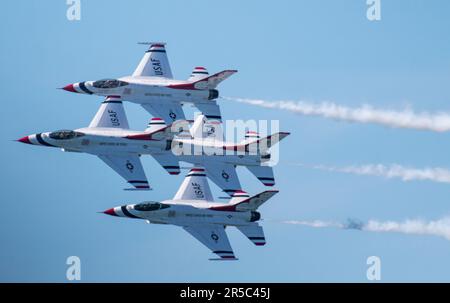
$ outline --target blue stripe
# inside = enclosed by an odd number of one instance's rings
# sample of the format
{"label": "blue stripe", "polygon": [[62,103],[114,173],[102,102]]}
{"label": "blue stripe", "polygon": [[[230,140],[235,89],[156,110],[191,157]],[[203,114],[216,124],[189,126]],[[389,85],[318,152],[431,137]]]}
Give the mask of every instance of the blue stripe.
{"label": "blue stripe", "polygon": [[217,115],[205,115],[206,118],[215,119],[221,119],[221,116]]}
{"label": "blue stripe", "polygon": [[85,93],[90,94],[94,94],[86,88],[85,83],[86,82],[80,82],[79,85],[80,89],[84,91]]}
{"label": "blue stripe", "polygon": [[111,103],[122,104],[122,101],[117,101],[111,100],[113,101],[103,101],[102,104]]}
{"label": "blue stripe", "polygon": [[41,133],[38,134],[36,134],[36,138],[38,142],[42,145],[52,147],[57,147],[44,141],[41,135]]}
{"label": "blue stripe", "polygon": [[125,216],[132,218],[140,218],[130,213],[126,208],[126,206],[121,206],[121,209]]}

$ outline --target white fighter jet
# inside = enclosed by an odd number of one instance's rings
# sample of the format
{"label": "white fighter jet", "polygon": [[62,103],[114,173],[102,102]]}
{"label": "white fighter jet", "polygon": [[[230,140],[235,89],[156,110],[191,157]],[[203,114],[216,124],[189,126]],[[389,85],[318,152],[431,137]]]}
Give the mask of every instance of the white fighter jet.
{"label": "white fighter jet", "polygon": [[164,43],[144,43],[151,45],[134,72],[131,76],[127,76],[116,79],[106,79],[95,81],[87,81],[66,85],[63,89],[71,92],[104,96],[116,96],[128,101],[142,105],[154,117],[160,117],[168,123],[177,120],[186,118],[181,106],[186,103],[192,104],[210,118],[221,119],[220,109],[216,102],[220,92],[216,89],[218,84],[236,72],[236,70],[225,70],[210,76],[204,67],[196,67],[187,80],[177,80],[173,78],[166,52]]}
{"label": "white fighter jet", "polygon": [[259,247],[266,244],[263,228],[257,222],[261,217],[257,209],[279,191],[275,190],[265,191],[250,198],[245,191],[235,192],[228,203],[220,203],[214,202],[206,177],[204,169],[200,167],[195,167],[190,170],[173,199],[160,202],[144,202],[137,204],[125,205],[108,209],[104,213],[113,216],[142,219],[154,224],[172,224],[181,227],[221,258],[212,260],[237,260],[231,247],[225,230],[226,226],[234,226],[239,230],[252,242]]}
{"label": "white fighter jet", "polygon": [[179,120],[168,127],[161,118],[153,118],[145,131],[136,131],[130,130],[122,101],[116,97],[107,97],[100,107],[94,118],[88,127],[72,130],[64,130],[34,134],[20,138],[18,142],[42,146],[58,147],[67,152],[81,152],[96,155],[125,179],[129,183],[134,186],[133,190],[148,190],[150,187],[140,160],[140,155],[150,155],[170,174],[176,175],[180,173],[179,161],[187,162],[205,167],[209,178],[214,182],[225,192],[230,195],[242,189],[236,171],[236,166],[246,166],[265,186],[273,186],[275,182],[272,166],[264,166],[270,159],[269,149],[290,134],[281,132],[261,139],[251,132],[244,141],[238,144],[224,142],[216,137],[221,138],[220,124],[215,120],[207,120],[201,114],[187,133],[183,127],[187,122]]}

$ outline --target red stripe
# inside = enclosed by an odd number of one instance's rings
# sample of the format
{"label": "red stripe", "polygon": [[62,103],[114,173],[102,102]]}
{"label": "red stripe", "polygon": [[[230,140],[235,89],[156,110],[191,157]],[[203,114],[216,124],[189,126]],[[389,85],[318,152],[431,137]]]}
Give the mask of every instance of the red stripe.
{"label": "red stripe", "polygon": [[248,193],[242,190],[237,190],[236,189],[235,194],[237,193],[241,193],[246,194]]}
{"label": "red stripe", "polygon": [[125,137],[125,138],[135,140],[155,140],[153,139],[152,139],[151,134],[138,134],[136,135],[130,135]]}
{"label": "red stripe", "polygon": [[193,168],[189,171],[194,172],[204,172],[204,169],[200,168]]}

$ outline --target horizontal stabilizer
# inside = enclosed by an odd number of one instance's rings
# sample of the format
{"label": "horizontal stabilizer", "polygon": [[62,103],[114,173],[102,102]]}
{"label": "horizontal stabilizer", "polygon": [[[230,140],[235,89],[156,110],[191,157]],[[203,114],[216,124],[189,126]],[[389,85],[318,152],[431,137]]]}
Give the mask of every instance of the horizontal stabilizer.
{"label": "horizontal stabilizer", "polygon": [[256,139],[255,141],[247,143],[245,146],[245,150],[248,152],[256,154],[258,153],[263,154],[267,153],[268,149],[277,144],[286,137],[291,134],[287,132],[279,132],[260,139]]}
{"label": "horizontal stabilizer", "polygon": [[225,70],[215,74],[198,81],[193,85],[195,85],[197,89],[215,89],[220,83],[228,78],[232,75],[238,71],[236,70]]}
{"label": "horizontal stabilizer", "polygon": [[230,200],[230,204],[235,205],[235,209],[238,211],[249,211],[247,210],[253,211],[257,209],[264,203],[274,196],[276,194],[280,191],[276,190],[268,190],[270,191],[265,191],[258,194],[252,197],[244,199],[239,197],[234,197]]}
{"label": "horizontal stabilizer", "polygon": [[225,70],[220,72],[202,79],[194,82],[188,83],[176,84],[168,85],[167,87],[174,89],[200,90],[207,90],[214,89],[223,81],[238,71],[236,70]]}
{"label": "horizontal stabilizer", "polygon": [[262,246],[266,244],[263,228],[257,224],[249,224],[251,225],[236,226],[238,230],[242,232],[251,242],[258,246]]}
{"label": "horizontal stabilizer", "polygon": [[160,155],[156,154],[152,154],[153,158],[170,174],[173,175],[177,175],[180,173],[180,169],[179,162],[176,156],[171,153],[165,153],[167,154],[162,154]]}
{"label": "horizontal stabilizer", "polygon": [[258,178],[258,180],[266,186],[273,186],[275,185],[275,181],[273,169],[271,166],[246,166],[249,171]]}

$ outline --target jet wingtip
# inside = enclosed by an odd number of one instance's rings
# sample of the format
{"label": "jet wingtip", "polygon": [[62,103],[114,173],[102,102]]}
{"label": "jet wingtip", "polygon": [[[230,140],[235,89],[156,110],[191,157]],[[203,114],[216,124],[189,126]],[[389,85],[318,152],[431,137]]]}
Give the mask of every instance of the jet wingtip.
{"label": "jet wingtip", "polygon": [[240,259],[233,257],[235,258],[209,258],[210,261],[236,261]]}
{"label": "jet wingtip", "polygon": [[150,187],[146,187],[144,188],[124,188],[125,191],[149,191],[154,189]]}

